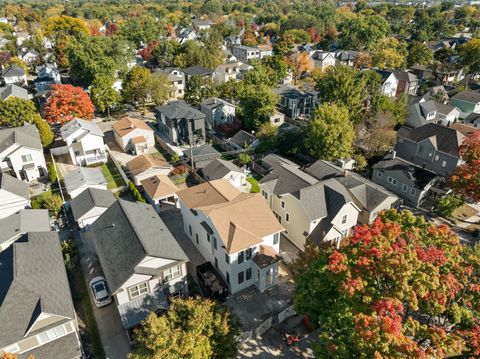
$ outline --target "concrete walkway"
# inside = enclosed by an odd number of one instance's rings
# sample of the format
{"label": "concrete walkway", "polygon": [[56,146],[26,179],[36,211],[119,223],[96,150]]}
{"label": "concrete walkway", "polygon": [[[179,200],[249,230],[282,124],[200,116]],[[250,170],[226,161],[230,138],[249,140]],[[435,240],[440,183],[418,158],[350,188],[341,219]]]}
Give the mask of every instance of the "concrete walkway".
{"label": "concrete walkway", "polygon": [[[92,296],[89,295],[103,347],[107,358],[110,359],[126,359],[128,354],[131,350],[127,336],[122,326],[118,311],[114,302],[106,307],[100,308],[95,306]],[[94,277],[98,275],[103,275],[98,259],[96,255],[94,246],[89,232],[75,232],[75,238],[79,252],[81,265],[87,284]]]}

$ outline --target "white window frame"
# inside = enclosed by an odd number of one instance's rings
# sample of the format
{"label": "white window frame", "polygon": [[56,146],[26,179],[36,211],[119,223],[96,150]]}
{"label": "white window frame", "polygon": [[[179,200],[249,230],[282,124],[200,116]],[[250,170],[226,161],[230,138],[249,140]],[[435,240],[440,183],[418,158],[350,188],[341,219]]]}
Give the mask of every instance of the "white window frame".
{"label": "white window frame", "polygon": [[[56,327],[55,327],[45,331],[36,335],[37,340],[40,345],[43,345],[54,340],[55,340],[68,334],[67,329],[66,331],[65,325],[61,325]],[[46,339],[41,337],[43,336],[43,335],[47,337]]]}
{"label": "white window frame", "polygon": [[21,158],[23,163],[28,163],[33,162],[33,158],[31,154],[25,154],[27,155],[22,155]]}
{"label": "white window frame", "polygon": [[415,188],[411,188],[410,193],[413,197],[416,193],[416,189]]}
{"label": "white window frame", "polygon": [[347,221],[347,217],[348,219],[347,215],[343,215],[342,218],[342,224],[345,224]]}
{"label": "white window frame", "polygon": [[275,233],[273,236],[273,245],[275,245],[279,243],[280,235],[279,233]]}
{"label": "white window frame", "polygon": [[9,353],[14,354],[19,352],[20,350],[20,349],[17,343],[15,343],[10,345],[6,347],[5,347],[2,349],[4,353]]}
{"label": "white window frame", "polygon": [[182,274],[182,270],[181,265],[177,265],[177,266],[170,267],[170,268],[164,271],[163,272],[163,277],[165,281],[169,281],[176,278],[180,277]]}
{"label": "white window frame", "polygon": [[[128,288],[128,292],[130,299],[133,299],[141,296],[149,292],[150,291],[148,281],[144,281]],[[142,286],[146,285],[145,286],[145,287]]]}
{"label": "white window frame", "polygon": [[443,160],[441,165],[442,167],[446,167],[446,162],[447,161]]}
{"label": "white window frame", "polygon": [[378,173],[377,171],[377,176],[378,178],[382,178],[383,176],[383,174],[380,170]]}

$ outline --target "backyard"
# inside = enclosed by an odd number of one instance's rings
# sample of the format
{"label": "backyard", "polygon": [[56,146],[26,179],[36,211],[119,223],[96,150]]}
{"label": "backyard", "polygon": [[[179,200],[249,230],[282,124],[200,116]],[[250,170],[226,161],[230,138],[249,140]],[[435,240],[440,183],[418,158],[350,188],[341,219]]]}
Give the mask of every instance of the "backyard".
{"label": "backyard", "polygon": [[255,177],[251,176],[250,176],[246,179],[251,185],[250,193],[259,193],[260,191],[260,185],[258,181]]}
{"label": "backyard", "polygon": [[120,173],[111,159],[107,162],[107,163],[103,164],[100,168],[107,182],[107,188],[110,189],[126,186],[126,184],[122,177]]}

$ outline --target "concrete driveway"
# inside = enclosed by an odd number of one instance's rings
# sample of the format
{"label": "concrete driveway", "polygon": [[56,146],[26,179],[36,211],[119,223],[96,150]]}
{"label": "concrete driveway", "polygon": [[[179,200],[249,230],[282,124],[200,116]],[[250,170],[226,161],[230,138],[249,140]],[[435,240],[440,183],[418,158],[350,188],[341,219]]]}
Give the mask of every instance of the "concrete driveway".
{"label": "concrete driveway", "polygon": [[[103,347],[107,358],[112,359],[125,359],[131,350],[127,336],[122,326],[118,311],[114,302],[107,306],[102,308],[97,308],[94,303],[91,295],[89,295]],[[80,261],[87,285],[92,278],[98,275],[103,275],[95,250],[91,237],[88,232],[76,232],[75,237],[79,252],[80,257]]]}
{"label": "concrete driveway", "polygon": [[136,157],[136,156],[126,153],[123,150],[117,143],[115,140],[114,135],[112,131],[105,132],[105,134],[104,139],[110,151],[110,153],[115,159],[118,162],[123,166],[132,159]]}

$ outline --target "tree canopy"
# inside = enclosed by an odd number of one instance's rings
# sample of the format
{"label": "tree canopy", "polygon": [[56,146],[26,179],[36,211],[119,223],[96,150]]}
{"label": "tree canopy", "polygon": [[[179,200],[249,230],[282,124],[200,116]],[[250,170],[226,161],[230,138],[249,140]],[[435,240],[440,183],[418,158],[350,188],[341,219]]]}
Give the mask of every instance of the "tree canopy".
{"label": "tree canopy", "polygon": [[450,177],[450,186],[456,194],[467,200],[475,202],[480,201],[480,132],[476,132],[465,138],[459,149],[460,154],[464,163],[460,164],[455,170],[454,174]]}
{"label": "tree canopy", "polygon": [[51,93],[47,101],[45,108],[45,114],[47,121],[53,124],[59,123],[62,124],[70,121],[75,118],[79,118],[89,120],[93,118],[94,111],[94,107],[89,96],[81,87],[76,87],[68,84],[66,85],[51,85]]}

